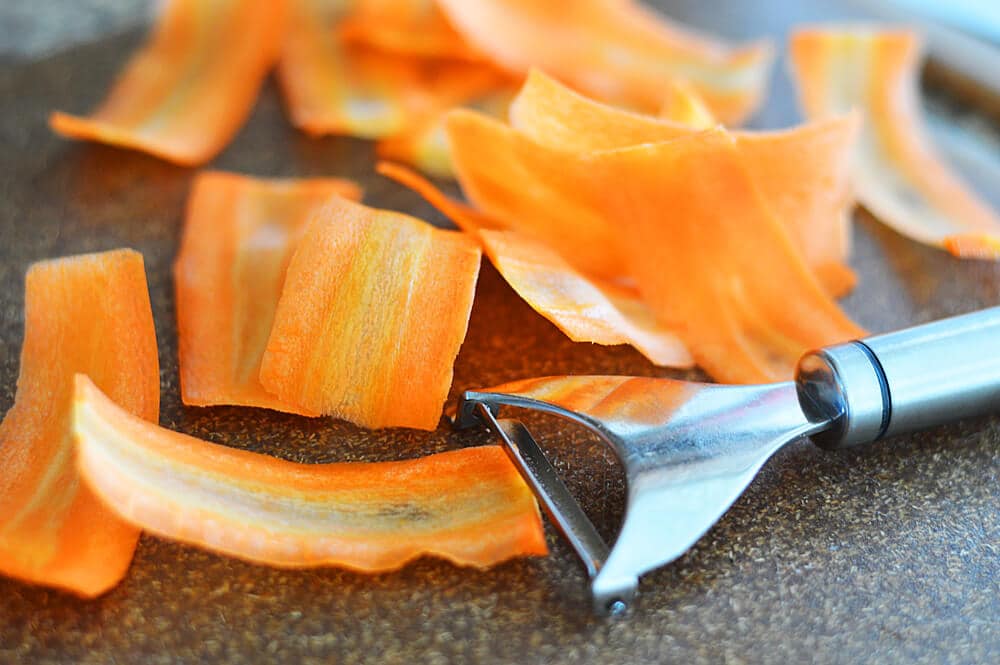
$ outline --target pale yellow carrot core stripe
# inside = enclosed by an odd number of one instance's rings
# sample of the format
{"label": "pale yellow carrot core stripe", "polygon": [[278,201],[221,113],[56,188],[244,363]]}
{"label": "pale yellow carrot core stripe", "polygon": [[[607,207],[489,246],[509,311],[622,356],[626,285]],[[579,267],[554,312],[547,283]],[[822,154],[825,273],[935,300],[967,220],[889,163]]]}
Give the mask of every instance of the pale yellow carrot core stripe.
{"label": "pale yellow carrot core stripe", "polygon": [[452,367],[466,332],[479,267],[480,251],[471,238],[458,232],[440,230],[406,215],[368,208],[342,199],[332,199],[309,226],[290,265],[260,372],[261,385],[284,401],[315,412],[341,417],[366,427],[406,426],[433,430],[437,425],[452,381]]}

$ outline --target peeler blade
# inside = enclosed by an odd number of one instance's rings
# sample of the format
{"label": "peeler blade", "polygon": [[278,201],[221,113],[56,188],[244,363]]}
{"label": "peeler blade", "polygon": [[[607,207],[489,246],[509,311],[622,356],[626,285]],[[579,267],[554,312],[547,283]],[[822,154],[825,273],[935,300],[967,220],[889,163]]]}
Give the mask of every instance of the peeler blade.
{"label": "peeler blade", "polygon": [[[605,564],[609,553],[607,545],[583,510],[562,481],[555,469],[523,423],[510,419],[496,419],[487,407],[481,403],[477,405],[477,412],[489,430],[495,433],[503,442],[508,455],[523,477],[539,499],[545,512],[574,549],[584,566],[590,579],[594,579]],[[635,595],[638,579],[632,578],[613,586],[603,588],[600,594],[593,594],[594,610],[599,614],[617,614],[625,611]]]}

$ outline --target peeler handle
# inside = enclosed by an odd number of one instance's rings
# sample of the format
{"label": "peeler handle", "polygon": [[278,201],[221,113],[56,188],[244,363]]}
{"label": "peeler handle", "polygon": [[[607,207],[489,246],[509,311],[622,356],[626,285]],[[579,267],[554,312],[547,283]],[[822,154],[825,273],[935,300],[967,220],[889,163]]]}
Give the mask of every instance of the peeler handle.
{"label": "peeler handle", "polygon": [[1000,306],[972,313],[809,352],[799,362],[796,375],[798,398],[804,413],[812,422],[829,422],[829,427],[811,437],[816,444],[831,449],[871,442],[884,437],[921,429],[968,417],[1000,412]]}

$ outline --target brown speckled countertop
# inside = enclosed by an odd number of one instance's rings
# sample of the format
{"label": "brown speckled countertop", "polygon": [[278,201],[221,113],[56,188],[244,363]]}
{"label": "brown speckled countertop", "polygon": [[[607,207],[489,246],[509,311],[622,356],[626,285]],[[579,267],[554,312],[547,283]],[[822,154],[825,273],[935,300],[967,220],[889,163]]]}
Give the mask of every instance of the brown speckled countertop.
{"label": "brown speckled countertop", "polygon": [[[368,577],[340,570],[282,571],[252,565],[144,536],[125,583],[101,599],[89,602],[0,578],[0,663],[85,662],[401,662],[564,663],[599,660],[612,665],[647,662],[989,663],[1000,658],[1000,418],[967,422],[854,450],[828,454],[801,442],[781,451],[716,527],[687,556],[642,579],[640,600],[626,620],[602,621],[589,615],[583,574],[568,548],[550,532],[551,557],[509,563],[484,573],[425,559],[396,573]],[[54,108],[83,112],[100,99],[119,66],[143,36],[136,30],[39,57],[79,37],[56,28],[84,7],[115,5],[89,0],[85,3],[35,2],[53,34],[18,41],[17,2],[0,6],[0,147],[0,413],[12,405],[21,342],[24,270],[37,259],[127,245],[145,254],[161,352],[164,426],[209,439],[303,461],[395,459],[489,441],[483,433],[364,431],[346,424],[241,408],[186,408],[180,405],[170,264],[176,250],[185,198],[193,173],[137,153],[61,141],[48,132],[44,117]],[[1000,264],[960,261],[910,242],[859,214],[855,258],[862,286],[844,302],[849,313],[876,332],[1000,303]],[[572,344],[519,300],[487,264],[482,275],[467,340],[457,362],[454,391],[534,375],[583,372],[666,375],[629,349]],[[414,195],[372,173],[371,145],[350,139],[311,140],[295,132],[284,119],[276,89],[269,83],[245,129],[212,166],[262,175],[334,175],[358,178],[367,188],[367,202],[444,222]],[[540,417],[529,422],[605,535],[612,536],[621,506],[621,477],[595,442],[573,429]],[[731,1],[699,10],[697,1],[671,3],[676,14],[733,37],[781,33],[788,22],[842,15],[819,3]],[[986,189],[997,171],[996,143],[971,139],[951,153]],[[796,117],[780,64],[772,101],[757,120],[763,126],[789,125]],[[133,10],[116,9],[107,26],[140,22]],[[1000,206],[1000,187],[992,187],[992,202]]]}

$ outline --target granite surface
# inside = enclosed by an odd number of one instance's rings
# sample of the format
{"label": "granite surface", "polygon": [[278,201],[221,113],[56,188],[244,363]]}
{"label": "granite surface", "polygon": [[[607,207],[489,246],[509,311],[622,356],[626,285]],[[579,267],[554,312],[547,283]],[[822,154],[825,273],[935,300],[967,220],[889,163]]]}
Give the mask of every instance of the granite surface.
{"label": "granite surface", "polygon": [[[147,536],[142,537],[131,571],[121,586],[94,602],[0,578],[0,663],[332,662],[631,663],[649,662],[990,663],[1000,655],[1000,418],[985,418],[834,454],[799,442],[780,452],[717,525],[682,559],[643,578],[635,610],[621,620],[599,620],[588,613],[585,578],[568,547],[550,531],[551,557],[507,563],[485,573],[427,559],[392,574],[366,576],[339,570],[284,571],[255,566]],[[162,425],[214,441],[302,461],[399,459],[489,441],[482,433],[367,431],[343,423],[240,408],[186,408],[179,402],[173,293],[169,273],[193,172],[137,153],[59,140],[45,126],[50,109],[84,111],[96,103],[143,34],[135,30],[42,58],[24,57],[0,69],[0,413],[12,405],[22,339],[23,271],[36,259],[130,245],[144,253],[161,351]],[[1000,303],[1000,265],[952,259],[941,252],[914,244],[859,213],[854,259],[862,285],[843,303],[850,314],[875,332]],[[594,373],[676,376],[651,366],[632,350],[571,343],[521,302],[487,263],[483,269],[467,340],[457,361],[454,391],[538,374]],[[371,144],[349,139],[308,139],[287,125],[275,87],[268,83],[246,127],[211,167],[262,175],[355,177],[366,186],[366,202],[446,223],[413,194],[373,174]],[[527,421],[605,536],[613,537],[622,507],[622,476],[602,448],[585,434],[551,419],[530,416]],[[721,3],[710,13],[694,2],[673,3],[673,12],[732,37],[781,34],[787,22],[839,15],[832,7],[791,1],[768,4],[770,16],[750,3]],[[995,143],[965,138],[949,153],[988,191],[997,173]],[[779,67],[772,101],[756,121],[766,126],[789,124],[796,117]],[[1000,187],[992,187],[992,203],[1000,206]],[[0,24],[13,14],[4,2]],[[980,121],[977,132],[997,131]]]}

